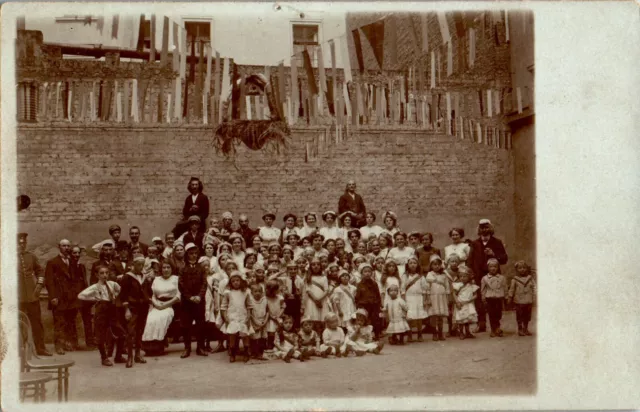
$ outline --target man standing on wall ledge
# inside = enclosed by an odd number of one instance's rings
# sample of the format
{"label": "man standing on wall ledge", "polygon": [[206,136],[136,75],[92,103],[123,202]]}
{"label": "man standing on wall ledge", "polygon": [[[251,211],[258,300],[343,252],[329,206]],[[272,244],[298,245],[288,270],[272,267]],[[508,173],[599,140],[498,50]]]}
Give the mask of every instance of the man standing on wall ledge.
{"label": "man standing on wall ledge", "polygon": [[209,200],[207,196],[203,194],[203,185],[199,178],[192,176],[187,186],[190,193],[185,200],[182,213],[183,219],[177,223],[173,230],[175,238],[179,238],[184,233],[189,230],[189,223],[188,219],[192,216],[198,216],[200,219],[200,231],[204,233],[206,229],[206,220],[209,215]]}
{"label": "man standing on wall ledge", "polygon": [[359,228],[365,225],[366,209],[362,197],[355,192],[356,188],[356,183],[352,180],[350,180],[346,187],[345,193],[339,199],[338,212],[338,216],[347,211],[352,211],[355,215],[354,222],[352,223],[352,227]]}
{"label": "man standing on wall ledge", "polygon": [[[494,236],[494,227],[489,219],[480,219],[478,229],[478,239],[472,242],[470,253],[465,264],[473,270],[476,280],[476,284],[480,285],[482,279],[488,272],[487,261],[492,258],[497,259],[500,265],[505,265],[509,259],[502,241]],[[486,332],[486,309],[483,303],[481,293],[478,293],[475,304],[478,314],[478,324],[476,332]],[[498,274],[501,270],[498,266]]]}

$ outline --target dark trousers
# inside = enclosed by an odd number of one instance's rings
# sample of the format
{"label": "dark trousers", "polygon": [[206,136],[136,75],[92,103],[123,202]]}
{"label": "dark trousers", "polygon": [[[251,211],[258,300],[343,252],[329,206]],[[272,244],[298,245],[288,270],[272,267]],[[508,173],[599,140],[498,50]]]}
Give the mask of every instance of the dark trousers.
{"label": "dark trousers", "polygon": [[37,351],[41,352],[45,350],[44,335],[44,330],[41,318],[40,300],[33,302],[20,302],[19,306],[20,310],[26,314],[31,324],[31,326],[34,342],[35,347]]}
{"label": "dark trousers", "polygon": [[77,315],[77,308],[63,310],[53,309],[54,331],[54,340],[56,347],[62,347],[64,343],[77,344],[76,340],[77,338],[77,332],[75,320]]}
{"label": "dark trousers", "polygon": [[502,318],[503,298],[486,298],[486,312],[488,313],[490,322],[491,328],[494,331],[500,328],[500,322]]}
{"label": "dark trousers", "polygon": [[[139,304],[133,305],[129,304],[129,309],[131,313],[131,318],[127,321],[125,317],[126,333],[126,343],[127,351],[130,352],[135,348],[137,352],[141,349],[142,341],[142,337],[146,323],[149,307],[147,304]],[[126,309],[122,312],[126,313]]]}
{"label": "dark trousers", "polygon": [[477,295],[475,301],[475,305],[478,316],[478,327],[481,328],[485,328],[486,326],[486,322],[487,312],[480,293],[477,293]]}
{"label": "dark trousers", "polygon": [[197,341],[197,349],[204,349],[205,309],[204,300],[197,304],[188,300],[182,302],[181,321],[183,332],[184,345],[186,350],[191,350],[192,325],[195,320],[195,333]]}
{"label": "dark trousers", "polygon": [[301,315],[301,301],[298,297],[298,299],[286,299],[285,302],[286,305],[284,313],[292,317],[293,321],[293,327],[296,331],[300,329]]}
{"label": "dark trousers", "polygon": [[362,304],[357,307],[363,308],[367,311],[370,324],[372,325],[375,336],[377,339],[380,335],[381,331],[380,316],[379,317],[380,311],[380,306],[377,304]]}
{"label": "dark trousers", "polygon": [[96,343],[103,359],[108,357],[107,354],[106,345],[110,344],[114,338],[118,340],[122,339],[125,333],[118,319],[116,308],[114,304],[110,302],[99,302],[95,304],[95,335]]}
{"label": "dark trousers", "polygon": [[527,326],[531,319],[532,308],[532,304],[516,304],[515,307],[516,314],[516,318],[518,325],[523,324]]}
{"label": "dark trousers", "polygon": [[80,311],[82,319],[85,341],[86,345],[90,345],[95,343],[94,332],[93,319],[92,310],[94,303],[92,302],[82,302],[82,307],[81,305]]}

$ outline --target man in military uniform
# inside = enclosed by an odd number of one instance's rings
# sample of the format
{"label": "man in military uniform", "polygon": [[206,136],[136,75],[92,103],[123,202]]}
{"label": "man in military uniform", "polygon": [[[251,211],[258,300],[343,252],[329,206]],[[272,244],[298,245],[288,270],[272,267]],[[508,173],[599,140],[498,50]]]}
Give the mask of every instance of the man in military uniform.
{"label": "man in military uniform", "polygon": [[26,250],[27,246],[27,233],[18,233],[18,263],[19,305],[20,311],[26,313],[31,323],[32,331],[36,352],[40,356],[53,356],[46,349],[44,342],[44,332],[41,317],[41,313],[39,296],[44,284],[44,274],[43,269],[39,264],[37,258],[31,253]]}

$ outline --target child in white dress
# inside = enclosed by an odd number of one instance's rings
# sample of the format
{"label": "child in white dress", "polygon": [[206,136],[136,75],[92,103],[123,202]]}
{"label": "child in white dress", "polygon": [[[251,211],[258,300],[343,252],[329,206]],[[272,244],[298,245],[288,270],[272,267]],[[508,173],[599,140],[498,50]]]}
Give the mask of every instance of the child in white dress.
{"label": "child in white dress", "polygon": [[266,346],[268,317],[267,300],[264,296],[263,290],[260,285],[255,284],[250,287],[251,293],[249,297],[249,309],[252,333],[250,338],[251,352],[254,359],[265,360],[263,353]]}
{"label": "child in white dress", "polygon": [[[373,342],[373,326],[368,324],[369,313],[365,309],[360,308],[353,314],[347,327],[346,344],[348,350],[353,350],[357,356],[362,356],[368,352],[370,353],[379,354],[384,345],[382,342]],[[346,352],[344,356],[349,355]]]}
{"label": "child in white dress", "polygon": [[326,301],[329,297],[328,295],[329,289],[328,281],[326,277],[322,275],[322,268],[319,259],[313,258],[310,263],[308,272],[305,279],[304,287],[304,291],[302,295],[302,304],[304,316],[314,322],[314,328],[319,334],[324,329],[323,321],[327,312]]}
{"label": "child in white dress", "polygon": [[229,340],[229,350],[230,362],[235,362],[239,343],[238,340],[241,339],[246,352],[245,361],[248,361],[250,355],[249,346],[250,326],[248,306],[249,294],[247,287],[246,282],[242,273],[236,270],[230,274],[229,282],[223,293],[220,311],[223,322],[221,331],[227,335]]}
{"label": "child in white dress", "polygon": [[343,329],[339,327],[339,321],[338,316],[333,313],[329,313],[324,319],[326,326],[322,334],[322,338],[323,342],[320,347],[320,350],[328,355],[334,355],[337,357],[341,357],[346,350],[345,337],[345,333]]}
{"label": "child in white dress", "polygon": [[283,297],[279,292],[280,290],[280,286],[278,282],[274,280],[271,280],[266,283],[266,296],[268,319],[266,327],[267,337],[267,349],[272,350],[274,346],[275,335],[282,323],[282,317],[286,306]]}
{"label": "child in white dress", "polygon": [[275,335],[275,354],[278,358],[283,360],[287,363],[290,363],[291,358],[297,359],[303,362],[307,359],[306,352],[304,356],[299,350],[298,335],[293,330],[293,319],[287,315],[283,316],[282,324]]}
{"label": "child in white dress", "polygon": [[396,285],[391,285],[386,292],[388,297],[384,304],[383,312],[388,323],[386,331],[389,336],[389,343],[392,345],[404,345],[404,334],[410,330],[409,326],[406,319],[407,317],[408,307],[405,301],[399,297],[399,287]]}
{"label": "child in white dress", "polygon": [[452,283],[455,290],[455,300],[454,319],[459,328],[458,333],[460,339],[471,338],[476,338],[470,331],[470,325],[477,323],[478,318],[475,306],[475,300],[479,287],[472,282],[470,274],[467,269],[461,270],[459,282]]}
{"label": "child in white dress", "polygon": [[349,273],[345,271],[342,271],[339,278],[340,280],[340,284],[334,291],[332,298],[333,308],[333,312],[337,314],[340,320],[340,326],[346,328],[349,321],[356,310],[355,299],[356,286],[349,284]]}
{"label": "child in white dress", "polygon": [[433,341],[445,340],[443,333],[443,324],[449,313],[448,306],[450,291],[449,281],[444,271],[441,258],[436,255],[432,255],[430,259],[430,271],[426,277],[428,301],[428,314],[431,318],[434,328]]}
{"label": "child in white dress", "polygon": [[384,265],[383,274],[381,278],[381,282],[382,286],[381,288],[382,294],[382,301],[384,305],[386,298],[386,291],[389,287],[393,285],[398,286],[399,290],[402,290],[401,285],[401,281],[398,269],[396,262],[392,259],[387,259]]}
{"label": "child in white dress", "polygon": [[[423,320],[429,316],[426,310],[426,300],[427,286],[425,277],[420,272],[421,269],[417,257],[413,256],[408,259],[405,273],[402,277],[402,298],[406,301],[408,309],[407,318],[411,328],[417,327],[417,341],[422,342]],[[408,342],[413,342],[412,332],[410,328],[408,335]]]}

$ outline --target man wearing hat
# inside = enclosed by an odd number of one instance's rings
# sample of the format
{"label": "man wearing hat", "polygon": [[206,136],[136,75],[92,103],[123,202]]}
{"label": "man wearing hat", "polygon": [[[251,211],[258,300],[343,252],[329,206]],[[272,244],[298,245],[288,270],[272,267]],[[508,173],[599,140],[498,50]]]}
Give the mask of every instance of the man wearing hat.
{"label": "man wearing hat", "polygon": [[295,226],[297,220],[297,216],[291,213],[287,213],[283,218],[284,226],[281,230],[280,236],[278,241],[282,247],[287,244],[289,235],[295,233],[297,234],[298,230]]}
{"label": "man wearing hat", "polygon": [[196,354],[200,356],[206,356],[208,355],[204,348],[205,296],[208,284],[206,279],[207,275],[205,270],[202,266],[198,264],[199,249],[194,243],[188,243],[185,248],[187,254],[186,259],[187,263],[179,279],[178,285],[181,297],[181,324],[183,331],[185,349],[180,358],[186,358],[190,356],[191,350],[192,325],[195,320],[196,328],[195,332],[197,340],[197,347]]}
{"label": "man wearing hat", "polygon": [[242,236],[244,240],[246,245],[252,245],[252,240],[254,236],[258,233],[258,229],[251,229],[249,226],[249,219],[247,215],[243,213],[239,217],[238,221],[239,227],[235,232],[238,233]]}
{"label": "man wearing hat", "polygon": [[116,275],[113,267],[115,262],[114,257],[114,248],[115,246],[113,242],[109,240],[105,240],[102,244],[101,248],[99,252],[99,260],[94,262],[91,268],[91,272],[89,282],[90,284],[94,284],[98,282],[98,270],[99,266],[107,266],[110,270],[110,276],[108,280],[116,281]]}
{"label": "man wearing hat", "polygon": [[350,179],[346,187],[345,193],[339,198],[338,213],[340,215],[347,211],[354,212],[355,216],[352,226],[356,228],[360,228],[366,224],[365,217],[366,219],[366,208],[363,200],[361,196],[355,192],[356,188],[356,182]]}
{"label": "man wearing hat", "polygon": [[92,246],[92,250],[97,254],[101,252],[102,246],[105,242],[112,242],[114,246],[117,244],[121,236],[121,230],[120,225],[114,224],[109,227],[109,233],[111,237],[110,239],[106,239]]}
{"label": "man wearing hat", "polygon": [[204,237],[205,233],[200,230],[201,224],[200,217],[196,215],[189,217],[189,232],[184,236],[183,240],[184,244],[192,243],[198,247],[199,256],[203,256],[203,245]]}
{"label": "man wearing hat", "polygon": [[[506,264],[508,260],[507,254],[503,242],[494,236],[494,229],[490,219],[482,219],[479,221],[478,232],[479,237],[471,243],[471,250],[465,264],[474,271],[476,284],[480,284],[481,280],[488,272],[487,261],[492,258],[497,259],[500,265]],[[475,302],[478,315],[478,327],[476,332],[486,332],[486,311],[482,301],[481,295],[479,292]]]}
{"label": "man wearing hat", "polygon": [[123,325],[126,330],[126,346],[127,354],[126,367],[131,368],[134,362],[143,364],[147,362],[141,355],[142,335],[143,335],[152,295],[151,284],[144,276],[142,272],[145,264],[145,257],[141,254],[136,254],[133,258],[133,268],[121,279],[121,291],[119,297],[122,304],[125,319],[121,319]]}
{"label": "man wearing hat", "polygon": [[80,307],[80,302],[77,297],[70,260],[71,245],[68,240],[64,239],[59,242],[59,254],[47,262],[45,270],[45,285],[48,291],[49,305],[49,309],[52,310],[54,322],[54,333],[55,349],[57,354],[64,354],[66,350],[71,351],[75,349],[72,344],[74,333],[71,329],[76,327],[76,318],[77,312]]}
{"label": "man wearing hat", "polygon": [[220,236],[223,241],[228,242],[230,237],[231,233],[236,232],[239,228],[233,221],[233,214],[229,211],[227,211],[222,214],[222,227],[220,230]]}
{"label": "man wearing hat", "polygon": [[209,215],[209,198],[203,193],[203,185],[199,178],[192,176],[188,184],[188,190],[190,193],[185,200],[182,212],[183,217],[181,221],[177,223],[173,230],[176,239],[189,229],[189,218],[192,216],[199,216],[201,226],[200,231],[204,232],[206,229],[206,220]]}
{"label": "man wearing hat", "polygon": [[44,273],[35,255],[27,251],[27,233],[18,233],[18,271],[19,309],[26,314],[30,321],[35,347],[36,353],[41,356],[52,356],[46,349],[44,341],[44,331],[41,318],[41,313],[39,296],[45,282]]}

